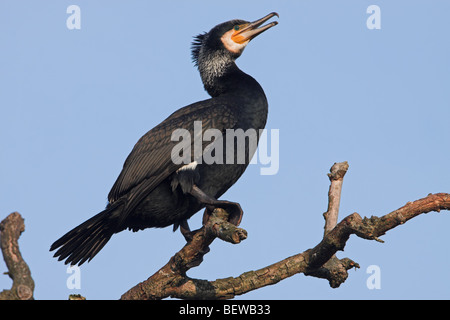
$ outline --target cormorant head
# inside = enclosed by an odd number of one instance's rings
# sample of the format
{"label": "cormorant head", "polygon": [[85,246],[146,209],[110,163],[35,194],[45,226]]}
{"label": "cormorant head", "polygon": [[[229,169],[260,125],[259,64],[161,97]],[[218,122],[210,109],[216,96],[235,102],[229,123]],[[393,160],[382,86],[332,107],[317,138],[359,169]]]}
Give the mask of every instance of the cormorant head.
{"label": "cormorant head", "polygon": [[279,23],[275,21],[261,27],[262,24],[274,16],[279,16],[275,11],[266,16],[253,22],[242,20],[233,20],[222,23],[216,26],[206,33],[201,34],[195,37],[192,46],[192,58],[195,65],[200,67],[200,64],[206,59],[216,59],[219,57],[223,60],[227,60],[231,59],[233,61],[239,57],[248,43],[259,34],[278,24]]}
{"label": "cormorant head", "polygon": [[226,75],[237,68],[234,62],[242,53],[247,44],[258,35],[272,27],[278,24],[276,22],[272,22],[261,27],[265,22],[274,16],[279,17],[277,13],[273,12],[262,18],[253,22],[241,20],[233,20],[217,25],[207,33],[196,36],[192,45],[192,57],[193,61],[198,68],[205,90],[213,97],[218,95],[226,91],[226,86],[224,80]]}

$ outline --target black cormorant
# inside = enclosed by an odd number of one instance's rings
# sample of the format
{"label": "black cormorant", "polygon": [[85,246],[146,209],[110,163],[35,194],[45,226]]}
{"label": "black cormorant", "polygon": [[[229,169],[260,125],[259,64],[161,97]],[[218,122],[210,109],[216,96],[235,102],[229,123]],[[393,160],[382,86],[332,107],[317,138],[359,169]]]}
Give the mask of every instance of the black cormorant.
{"label": "black cormorant", "polygon": [[[265,127],[268,110],[268,104],[264,91],[255,79],[240,70],[235,63],[248,43],[256,36],[278,23],[274,22],[262,26],[267,20],[279,14],[271,13],[256,21],[233,20],[217,25],[207,33],[196,36],[192,46],[192,58],[198,68],[205,89],[212,98],[189,105],[175,112],[140,138],[127,158],[119,175],[108,196],[108,204],[106,209],[70,231],[52,244],[50,250],[58,249],[54,256],[68,264],[79,265],[93,258],[103,247],[113,234],[128,229],[136,231],[152,227],[166,227],[173,224],[175,231],[178,227],[189,242],[190,230],[186,220],[201,209],[205,208],[205,219],[216,206],[226,209],[230,215],[230,222],[238,225],[243,217],[240,204],[217,199],[229,189],[244,172],[255,150],[245,147],[245,161],[206,163],[201,161],[201,155],[192,151],[191,161],[187,163],[174,163],[172,152],[178,141],[172,141],[172,133],[177,129],[182,129],[194,136],[194,122],[201,123],[201,133],[205,133],[207,129],[215,129],[224,134],[230,129],[253,129],[257,132]],[[225,160],[227,148],[223,147],[221,155]],[[201,151],[211,142],[202,141]],[[189,140],[193,147],[198,136]]]}

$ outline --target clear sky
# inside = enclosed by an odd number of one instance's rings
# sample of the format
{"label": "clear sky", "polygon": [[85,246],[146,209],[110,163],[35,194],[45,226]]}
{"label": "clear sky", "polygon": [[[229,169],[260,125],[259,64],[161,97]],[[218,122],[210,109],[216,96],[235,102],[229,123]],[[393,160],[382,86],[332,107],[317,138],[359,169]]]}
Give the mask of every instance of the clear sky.
{"label": "clear sky", "polygon": [[[215,240],[202,265],[189,271],[189,276],[210,280],[232,276],[262,267],[315,246],[322,238],[329,182],[326,175],[333,162],[348,161],[350,168],[344,180],[340,218],[357,211],[363,216],[383,215],[429,193],[450,192],[450,80],[449,1],[268,1],[224,2],[200,0],[192,1],[38,1],[2,0],[0,4],[0,219],[17,210],[25,217],[26,230],[20,239],[20,248],[36,282],[35,299],[67,299],[69,293],[79,293],[90,299],[114,299],[158,270],[184,243],[183,236],[170,228],[118,233],[91,262],[81,267],[81,289],[68,290],[67,266],[53,258],[48,250],[51,243],[63,234],[103,209],[110,189],[118,175],[126,157],[140,137],[178,108],[208,97],[190,58],[190,45],[193,36],[222,22],[236,18],[254,20],[276,10],[280,15],[279,24],[251,42],[237,62],[239,67],[257,79],[264,89],[269,101],[268,129],[279,129],[279,172],[275,175],[260,175],[260,165],[251,165],[241,179],[222,198],[241,203],[245,212],[241,226],[248,231],[248,239],[237,246]],[[450,299],[449,212],[422,215],[382,236],[384,244],[352,237],[339,257],[350,257],[361,265],[339,289],[330,289],[328,281],[299,275],[240,297],[250,299]],[[66,27],[67,7],[74,4],[81,8],[81,30],[71,30]],[[371,4],[381,8],[381,29],[368,29],[366,22],[370,15],[366,11]],[[367,288],[368,266],[379,267],[381,289]],[[4,274],[0,279],[0,289],[11,287],[11,280]],[[190,221],[192,229],[200,226],[201,214],[197,214]],[[7,270],[0,262],[0,273]]]}

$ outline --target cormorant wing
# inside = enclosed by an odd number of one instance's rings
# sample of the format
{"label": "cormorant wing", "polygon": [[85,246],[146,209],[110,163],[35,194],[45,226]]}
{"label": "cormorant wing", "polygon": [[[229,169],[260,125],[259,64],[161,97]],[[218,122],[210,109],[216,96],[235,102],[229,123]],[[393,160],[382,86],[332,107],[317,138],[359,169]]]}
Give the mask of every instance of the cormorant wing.
{"label": "cormorant wing", "polygon": [[[235,127],[237,120],[237,108],[229,105],[221,99],[214,98],[195,103],[180,109],[172,114],[168,118],[141,137],[125,161],[123,168],[108,196],[110,204],[127,194],[125,216],[135,208],[153,189],[174,172],[185,164],[175,164],[171,158],[172,149],[180,142],[171,140],[172,132],[177,129],[185,129],[189,131],[191,139],[191,156],[194,151],[194,121],[202,121],[202,136],[206,129],[214,128],[223,132],[227,129]],[[206,145],[204,141],[202,148]]]}

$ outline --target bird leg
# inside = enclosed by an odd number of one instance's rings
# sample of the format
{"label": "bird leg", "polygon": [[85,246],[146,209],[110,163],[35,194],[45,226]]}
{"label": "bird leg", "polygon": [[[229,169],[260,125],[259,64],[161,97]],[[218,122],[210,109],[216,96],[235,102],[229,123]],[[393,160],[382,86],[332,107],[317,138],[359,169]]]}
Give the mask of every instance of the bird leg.
{"label": "bird leg", "polygon": [[239,203],[222,200],[218,200],[208,195],[204,192],[197,186],[194,184],[191,189],[190,194],[196,198],[200,202],[206,205],[206,209],[203,218],[203,224],[205,224],[208,220],[215,208],[221,208],[228,212],[229,216],[228,221],[233,224],[237,226],[239,225],[242,219],[243,215],[243,211]]}
{"label": "bird leg", "polygon": [[[193,239],[194,234],[199,230],[191,231],[186,218],[179,223],[180,230],[186,241],[190,243]],[[209,252],[210,250],[209,246],[199,250],[199,255],[194,259],[187,264],[187,268],[192,268],[197,266],[201,264],[203,260],[203,256]]]}
{"label": "bird leg", "polygon": [[189,225],[186,218],[179,223],[180,231],[184,237],[187,242],[188,242],[192,241],[194,232],[191,231]]}

